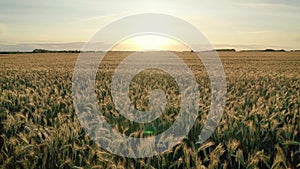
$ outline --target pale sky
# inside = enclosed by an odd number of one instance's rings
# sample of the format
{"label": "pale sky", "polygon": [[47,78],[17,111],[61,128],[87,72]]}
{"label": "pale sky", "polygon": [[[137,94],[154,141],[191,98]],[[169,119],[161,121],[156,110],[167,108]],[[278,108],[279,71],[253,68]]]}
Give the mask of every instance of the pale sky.
{"label": "pale sky", "polygon": [[36,48],[41,48],[54,50],[65,49],[81,49],[84,43],[88,41],[93,35],[96,32],[104,26],[114,21],[123,17],[146,12],[168,14],[182,19],[187,21],[196,27],[205,35],[215,48],[257,49],[273,48],[278,49],[300,49],[300,0],[254,0],[250,1],[240,0],[184,0],[180,1],[176,0],[129,0],[131,1],[117,0],[104,1],[96,0],[53,0],[49,1],[45,0],[0,0],[0,51],[30,51]]}

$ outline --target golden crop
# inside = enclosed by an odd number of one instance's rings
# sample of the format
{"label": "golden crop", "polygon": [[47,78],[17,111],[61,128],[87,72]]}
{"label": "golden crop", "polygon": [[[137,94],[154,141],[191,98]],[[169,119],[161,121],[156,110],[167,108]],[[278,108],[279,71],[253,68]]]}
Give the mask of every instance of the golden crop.
{"label": "golden crop", "polygon": [[[219,52],[227,78],[227,101],[224,114],[214,134],[203,144],[197,144],[199,134],[205,121],[209,109],[211,92],[209,78],[203,65],[198,61],[193,53],[187,52],[175,53],[184,60],[196,76],[200,92],[199,115],[188,136],[179,144],[163,154],[151,158],[133,159],[113,155],[99,147],[86,133],[77,120],[73,104],[71,87],[74,67],[78,54],[55,53],[37,54],[0,54],[0,81],[1,85],[0,100],[0,168],[250,168],[300,168],[300,52]],[[181,100],[176,81],[162,70],[150,69],[141,72],[133,79],[128,96],[131,100],[134,107],[139,110],[148,110],[150,105],[149,94],[153,89],[162,89],[166,94],[168,100],[165,111],[162,116],[150,123],[141,124],[130,121],[119,114],[115,108],[110,93],[110,83],[115,67],[130,53],[126,52],[110,52],[104,59],[97,74],[96,89],[95,93],[98,99],[98,106],[103,112],[108,122],[119,132],[134,137],[147,137],[161,133],[172,125],[177,116]],[[82,103],[82,113],[89,113],[93,107]]]}

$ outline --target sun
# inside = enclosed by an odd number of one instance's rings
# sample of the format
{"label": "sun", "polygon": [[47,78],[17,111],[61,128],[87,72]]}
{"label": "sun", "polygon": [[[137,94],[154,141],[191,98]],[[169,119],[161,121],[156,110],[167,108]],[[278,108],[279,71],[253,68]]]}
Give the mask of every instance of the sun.
{"label": "sun", "polygon": [[141,35],[139,36],[135,36],[131,38],[125,40],[120,43],[114,47],[114,50],[127,50],[138,51],[157,50],[187,50],[187,47],[185,46],[181,43],[171,38],[166,37],[157,35]]}
{"label": "sun", "polygon": [[167,46],[171,44],[171,40],[165,37],[152,35],[146,35],[142,36],[138,36],[131,39],[133,45],[137,47],[138,49],[143,50],[162,50],[166,48]]}

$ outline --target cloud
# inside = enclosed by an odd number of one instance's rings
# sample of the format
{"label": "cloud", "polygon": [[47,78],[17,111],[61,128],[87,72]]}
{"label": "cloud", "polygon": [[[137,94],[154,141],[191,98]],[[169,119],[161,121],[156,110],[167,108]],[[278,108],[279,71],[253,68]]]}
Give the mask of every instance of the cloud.
{"label": "cloud", "polygon": [[103,15],[99,15],[101,16],[94,16],[83,18],[78,19],[73,21],[68,22],[68,24],[75,24],[85,22],[97,21],[102,20],[106,20],[110,17]]}
{"label": "cloud", "polygon": [[255,3],[238,3],[237,5],[250,8],[262,8],[267,9],[265,8],[272,9],[284,9],[288,10],[291,9],[295,9],[297,8],[293,5],[291,5],[283,3],[268,3],[262,2],[259,2]]}
{"label": "cloud", "polygon": [[[35,49],[57,50],[81,50],[85,44],[85,42],[80,42],[60,43],[23,43],[11,44],[3,42],[0,41],[0,51],[31,51]],[[101,42],[93,42],[95,43],[90,43],[85,49],[85,50],[90,51],[102,51],[108,49],[113,45]]]}
{"label": "cloud", "polygon": [[293,40],[296,42],[300,42],[300,37],[297,37]]}
{"label": "cloud", "polygon": [[[82,49],[82,48],[85,43],[83,42],[60,43],[45,43],[25,44],[9,44],[1,43],[0,41],[0,51],[31,51],[35,49],[59,50],[78,50]],[[216,49],[225,48],[233,48],[239,50],[261,50],[269,48],[278,49],[290,49],[289,47],[285,46],[268,45],[252,44],[241,45],[235,44],[213,44]],[[98,42],[96,43],[92,44],[88,50],[94,50],[101,51],[101,48],[104,48],[111,45]],[[120,46],[120,47],[115,50],[121,50],[128,49],[127,46]]]}
{"label": "cloud", "polygon": [[277,49],[290,49],[289,47],[285,46],[269,45],[252,44],[239,45],[235,44],[214,44],[215,48],[233,48],[239,50],[263,50],[268,48]]}
{"label": "cloud", "polygon": [[38,48],[42,49],[53,50],[76,50],[81,49],[84,44],[83,42],[74,42],[70,43],[31,43],[33,44],[27,43],[14,44],[2,43],[0,45],[0,51],[31,51]]}
{"label": "cloud", "polygon": [[1,23],[0,24],[0,35],[3,35],[5,32],[5,25]]}
{"label": "cloud", "polygon": [[269,33],[272,31],[266,30],[260,30],[256,31],[241,31],[238,33],[245,34],[262,34]]}
{"label": "cloud", "polygon": [[106,21],[111,21],[116,19],[117,18],[123,17],[128,15],[130,13],[126,12],[122,12],[124,13],[111,14],[107,15],[101,15],[91,16],[83,18],[80,18],[76,20],[74,20],[70,22],[67,23],[72,24],[73,24],[89,22]]}
{"label": "cloud", "polygon": [[36,48],[40,48],[52,50],[64,50],[62,49],[69,50],[80,49],[85,44],[82,42],[73,42],[69,43],[47,43],[33,44],[30,46],[34,46]]}

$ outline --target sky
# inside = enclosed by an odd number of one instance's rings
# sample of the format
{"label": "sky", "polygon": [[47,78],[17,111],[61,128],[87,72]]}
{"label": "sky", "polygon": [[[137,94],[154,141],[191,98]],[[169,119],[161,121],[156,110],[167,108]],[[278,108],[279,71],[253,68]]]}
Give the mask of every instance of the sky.
{"label": "sky", "polygon": [[[243,0],[183,0],[133,0],[129,1],[119,0],[102,1],[98,0],[50,0],[0,0],[0,51],[30,51],[36,48],[40,48],[54,50],[67,49],[65,50],[81,49],[86,42],[99,30],[106,25],[121,18],[135,14],[146,13],[158,13],[171,15],[182,19],[192,24],[203,33],[215,48],[234,48],[239,50],[246,49],[264,49],[268,48],[281,49],[300,49],[300,0],[251,0],[247,1]],[[149,40],[140,38],[140,41],[136,40],[130,41],[137,43],[144,43],[145,46]]]}

